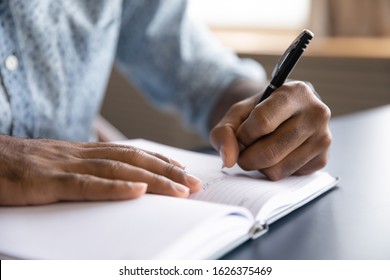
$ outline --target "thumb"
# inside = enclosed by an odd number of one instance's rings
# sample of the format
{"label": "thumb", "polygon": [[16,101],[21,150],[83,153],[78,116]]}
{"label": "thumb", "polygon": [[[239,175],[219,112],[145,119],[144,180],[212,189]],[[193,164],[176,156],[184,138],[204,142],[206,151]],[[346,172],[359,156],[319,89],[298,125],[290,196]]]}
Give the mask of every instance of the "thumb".
{"label": "thumb", "polygon": [[240,150],[239,149],[239,145],[234,128],[228,124],[220,124],[213,129],[210,134],[210,141],[213,147],[218,151],[223,162],[223,167],[231,167],[237,162],[239,155]]}

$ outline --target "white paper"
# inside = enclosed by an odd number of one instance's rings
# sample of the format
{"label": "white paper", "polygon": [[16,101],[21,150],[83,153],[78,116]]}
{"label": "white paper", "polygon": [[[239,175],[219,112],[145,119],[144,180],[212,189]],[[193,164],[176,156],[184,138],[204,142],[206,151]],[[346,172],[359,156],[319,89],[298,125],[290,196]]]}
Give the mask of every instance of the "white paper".
{"label": "white paper", "polygon": [[[0,208],[0,254],[17,258],[32,259],[150,259],[163,257],[168,258],[192,258],[188,254],[188,250],[196,252],[198,248],[192,244],[191,239],[195,242],[199,239],[198,246],[202,245],[201,241],[208,240],[208,235],[215,235],[220,228],[212,227],[216,222],[228,215],[230,211],[220,205],[215,205],[183,199],[154,195],[146,195],[141,198],[129,201],[107,202],[61,203],[43,206],[17,207],[6,207]],[[182,248],[176,246],[177,241],[190,236],[197,229],[198,237],[186,239],[187,246]],[[244,218],[247,224],[246,231],[253,222],[249,218]],[[249,213],[239,210],[240,215],[249,217]],[[210,255],[215,252],[205,252]],[[165,252],[167,249],[171,254]]]}

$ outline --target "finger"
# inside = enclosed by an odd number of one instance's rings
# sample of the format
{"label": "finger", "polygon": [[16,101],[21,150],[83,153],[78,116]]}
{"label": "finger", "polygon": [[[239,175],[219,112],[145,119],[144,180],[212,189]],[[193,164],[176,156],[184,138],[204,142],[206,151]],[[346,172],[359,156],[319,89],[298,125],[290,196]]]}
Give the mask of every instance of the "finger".
{"label": "finger", "polygon": [[71,201],[96,200],[120,200],[136,198],[144,194],[147,188],[147,184],[142,182],[131,182],[119,180],[111,180],[89,175],[67,173],[56,175],[53,181],[51,181],[52,185],[50,189],[53,197],[58,201],[66,200]]}
{"label": "finger", "polygon": [[323,152],[311,160],[303,166],[297,170],[294,174],[299,175],[305,175],[310,174],[325,167],[327,163],[328,159],[328,154],[327,152]]}
{"label": "finger", "polygon": [[219,153],[225,167],[231,167],[237,162],[240,150],[239,146],[234,129],[229,125],[222,125],[212,130],[210,136],[210,140],[213,146]]}
{"label": "finger", "polygon": [[[123,176],[123,173],[128,172],[125,165],[121,165],[120,163],[124,163],[144,169],[156,174],[166,177],[180,184],[187,186],[193,192],[200,190],[201,184],[201,180],[192,175],[185,172],[181,167],[164,160],[149,153],[143,150],[128,146],[124,147],[111,147],[90,149],[84,153],[83,157],[87,157],[90,159],[107,159],[111,161],[103,162],[96,161],[94,168],[92,160],[88,168],[89,168],[88,172],[97,172],[92,170],[96,168],[103,171],[106,177],[108,172],[103,170],[107,168],[111,172],[117,176]],[[103,168],[98,165],[101,164],[105,164],[108,166]],[[98,176],[99,173],[93,173]],[[80,169],[82,164],[79,163]],[[133,180],[132,178],[128,178],[129,180]]]}
{"label": "finger", "polygon": [[14,180],[2,179],[0,186],[0,206],[21,206],[39,204],[44,204],[56,202],[57,200],[52,198],[53,197],[43,190],[40,195],[35,195],[35,192],[31,190],[30,186]]}
{"label": "finger", "polygon": [[320,141],[316,140],[312,138],[307,141],[299,147],[278,163],[270,167],[259,170],[264,174],[271,180],[279,180],[288,176],[292,174],[298,174],[302,175],[311,173],[325,166],[327,161],[327,155],[329,146],[331,141],[329,137],[323,136]]}
{"label": "finger", "polygon": [[238,128],[244,120],[248,117],[254,106],[255,102],[254,98],[250,99],[244,100],[233,105],[222,119],[217,126],[213,128],[210,134],[210,141],[212,145],[219,153],[222,159],[224,166],[228,167],[232,167],[237,161],[239,155],[240,149],[240,144],[237,138],[236,134]]}
{"label": "finger", "polygon": [[290,95],[291,95],[290,91],[285,89],[285,87],[281,87],[274,92],[271,96],[254,108],[246,120],[241,124],[237,130],[237,137],[244,146],[248,146],[254,143],[258,139],[273,132],[284,122],[296,113],[297,109],[293,100]]}
{"label": "finger", "polygon": [[271,134],[264,136],[241,152],[238,162],[241,167],[246,170],[255,170],[264,169],[275,165],[281,161],[301,145],[312,135],[313,131],[305,126],[305,123],[301,121],[299,117],[293,118],[284,123],[275,131]]}
{"label": "finger", "polygon": [[[164,162],[166,170],[160,174],[156,172],[157,169],[151,171],[121,162],[112,160],[98,159],[88,159],[84,160],[78,160],[69,168],[74,172],[91,175],[107,179],[140,182],[145,182],[148,186],[148,192],[180,197],[187,197],[190,192],[194,192],[199,190],[201,186],[201,182],[197,179],[186,173],[181,169],[173,165]],[[188,183],[189,179],[197,181]],[[180,182],[186,183],[186,185]]]}
{"label": "finger", "polygon": [[[147,153],[164,161],[174,165],[182,169],[185,169],[185,166],[181,163],[162,154],[137,148],[129,145],[125,145],[110,143],[99,142],[85,143],[81,142],[75,144],[84,149],[79,150],[79,156],[85,157],[85,155],[88,157],[93,157],[97,154],[102,154],[103,151],[105,151],[105,158],[111,158],[107,156],[110,155],[116,150],[120,153],[124,150],[141,150]],[[122,161],[126,161],[124,158]]]}

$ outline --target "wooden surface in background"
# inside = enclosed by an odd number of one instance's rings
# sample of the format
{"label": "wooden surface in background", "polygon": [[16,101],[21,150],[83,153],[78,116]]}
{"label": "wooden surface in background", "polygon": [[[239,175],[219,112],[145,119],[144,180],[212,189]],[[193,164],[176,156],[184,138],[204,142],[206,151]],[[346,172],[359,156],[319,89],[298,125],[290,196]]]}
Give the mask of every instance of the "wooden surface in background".
{"label": "wooden surface in background", "polygon": [[[313,84],[325,103],[331,108],[333,116],[337,116],[379,106],[390,103],[390,39],[369,39],[337,38],[333,39],[315,38],[289,78],[309,81]],[[107,95],[102,110],[102,115],[112,123],[129,138],[141,137],[180,147],[187,148],[199,147],[207,143],[188,128],[184,128],[178,117],[171,113],[157,111],[144,100],[136,90],[132,87],[114,70],[107,91]],[[281,55],[296,36],[291,34],[256,34],[256,32],[230,32],[215,31],[217,37],[223,44],[239,53],[240,56],[255,59],[263,65],[269,75]]]}

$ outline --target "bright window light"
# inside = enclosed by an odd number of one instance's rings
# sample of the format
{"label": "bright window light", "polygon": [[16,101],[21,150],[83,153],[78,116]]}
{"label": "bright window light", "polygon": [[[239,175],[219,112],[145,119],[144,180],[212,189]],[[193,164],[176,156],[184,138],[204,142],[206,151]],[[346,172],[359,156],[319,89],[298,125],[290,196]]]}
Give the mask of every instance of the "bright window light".
{"label": "bright window light", "polygon": [[190,4],[190,12],[196,17],[200,18],[213,27],[238,28],[282,29],[300,29],[306,27],[308,20],[311,0],[189,0]]}

